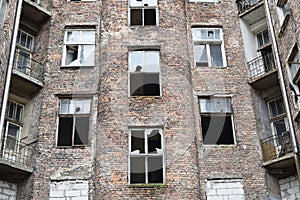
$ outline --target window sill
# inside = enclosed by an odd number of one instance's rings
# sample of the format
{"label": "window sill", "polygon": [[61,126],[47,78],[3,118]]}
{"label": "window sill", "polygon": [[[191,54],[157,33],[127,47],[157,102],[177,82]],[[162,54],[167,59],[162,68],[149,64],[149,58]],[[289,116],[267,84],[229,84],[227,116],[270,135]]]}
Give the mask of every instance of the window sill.
{"label": "window sill", "polygon": [[90,146],[88,145],[83,145],[81,146],[55,146],[56,149],[84,149]]}
{"label": "window sill", "polygon": [[59,68],[64,69],[76,70],[82,68],[93,68],[96,66],[62,66]]}
{"label": "window sill", "polygon": [[160,99],[163,97],[161,96],[129,96],[130,99],[144,99],[142,100],[148,99],[152,100],[153,99]]}
{"label": "window sill", "polygon": [[129,184],[128,187],[133,188],[142,188],[146,189],[151,188],[158,189],[163,188],[167,188],[167,184],[161,183],[154,184],[154,183],[152,184]]}
{"label": "window sill", "polygon": [[194,3],[217,3],[220,1],[218,0],[189,0],[189,2]]}
{"label": "window sill", "polygon": [[215,144],[204,144],[201,146],[211,148],[227,149],[233,149],[237,148],[237,145],[235,144],[227,144],[229,145],[224,144],[216,145],[218,144],[213,145]]}
{"label": "window sill", "polygon": [[225,69],[229,67],[227,66],[217,66],[219,67],[215,66],[196,66],[195,64],[195,68],[200,69],[212,69],[210,68],[215,69]]}
{"label": "window sill", "polygon": [[283,34],[286,28],[290,17],[290,13],[286,13],[286,14],[280,28],[278,35],[278,37],[281,37]]}

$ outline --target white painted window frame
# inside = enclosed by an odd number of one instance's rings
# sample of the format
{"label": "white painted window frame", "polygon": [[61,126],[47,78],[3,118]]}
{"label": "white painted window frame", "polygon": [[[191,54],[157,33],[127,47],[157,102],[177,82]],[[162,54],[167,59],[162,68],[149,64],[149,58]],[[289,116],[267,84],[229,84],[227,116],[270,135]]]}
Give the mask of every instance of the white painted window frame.
{"label": "white painted window frame", "polygon": [[[68,42],[67,40],[67,36],[68,32],[77,31],[81,32],[79,37],[83,36],[82,35],[82,32],[89,31],[94,31],[94,34],[96,34],[96,33],[95,29],[85,28],[67,28],[66,30],[65,28],[64,39],[63,51],[62,62],[62,67],[91,67],[95,66],[95,47],[96,49],[95,41],[95,36],[94,39],[92,42],[85,41],[85,42],[74,41],[76,42]],[[79,55],[81,51],[83,45],[90,45],[94,47],[93,51],[94,51],[93,65],[79,65],[81,64],[75,65],[68,65],[66,64],[67,50],[67,46],[70,45],[78,45],[78,53]],[[78,60],[79,58],[80,54],[78,57]]]}
{"label": "white painted window frame", "polygon": [[[163,167],[163,183],[157,183],[160,184],[165,184],[166,180],[165,173],[165,165],[164,140],[164,136],[163,129],[158,127],[132,127],[130,128],[129,129],[129,136],[128,155],[128,183],[129,185],[133,185],[136,183],[131,183],[131,176],[130,174],[131,170],[130,161],[131,157],[162,157]],[[131,152],[131,131],[134,130],[144,130],[144,135],[145,141],[144,139],[145,149],[145,153],[140,153],[138,154]],[[147,136],[148,132],[149,132],[153,130],[158,130],[161,136],[161,147],[162,147],[161,151],[156,154],[150,154],[148,153],[148,149]],[[148,164],[147,160],[149,159],[145,159],[145,183],[141,183],[144,184],[158,184],[156,183],[148,183]]]}
{"label": "white painted window frame", "polygon": [[[230,114],[231,118],[232,132],[233,136],[233,140],[234,140],[233,144],[205,144],[203,143],[204,146],[236,146],[236,136],[234,120],[234,113],[233,106],[232,95],[216,95],[212,96],[199,96],[198,99],[199,104],[200,118],[202,114],[203,115],[217,115],[222,114],[220,115]],[[230,103],[230,108],[231,112],[202,112],[201,109],[200,100],[203,99],[209,99],[212,98],[225,98],[229,99]],[[203,136],[201,132],[202,138]],[[203,137],[202,139],[204,139]],[[203,141],[204,143],[204,140]]]}
{"label": "white painted window frame", "polygon": [[[133,5],[132,1],[133,2],[137,0],[128,0],[128,26],[135,27],[141,26],[145,26],[144,23],[144,10],[147,9],[155,9],[156,19],[156,25],[145,25],[148,26],[159,26],[159,20],[158,5],[157,0],[153,0],[156,2],[154,4],[149,6],[145,6],[145,3],[150,0],[141,0],[141,5]],[[142,9],[142,25],[131,25],[131,9]]]}
{"label": "white painted window frame", "polygon": [[[220,68],[224,68],[227,67],[227,63],[225,50],[223,37],[223,33],[222,28],[214,27],[197,27],[193,28],[192,27],[193,43],[193,51],[195,52],[195,45],[204,45],[206,46],[208,61],[208,67]],[[212,44],[220,44],[221,46],[221,51],[223,63],[223,66],[212,66],[211,60],[210,49],[210,45],[214,45]],[[220,32],[220,39],[196,39],[194,33],[195,30],[219,30]],[[196,64],[195,53],[194,54],[194,66],[197,67]]]}
{"label": "white painted window frame", "polygon": [[[158,60],[159,64],[158,66],[159,70],[156,72],[134,72],[130,71],[129,67],[128,68],[128,96],[131,97],[137,97],[134,95],[132,96],[131,94],[130,87],[131,81],[130,83],[130,78],[131,74],[136,74],[140,73],[149,74],[158,74],[159,78],[159,93],[161,94],[157,96],[160,97],[162,96],[161,75],[161,71],[160,54],[160,50],[152,50],[142,49],[144,50],[129,51],[128,58],[128,66],[132,66],[131,65],[130,54],[133,52],[142,52],[144,57],[145,52],[156,52],[158,55]],[[144,60],[143,63],[144,65]],[[154,95],[153,97],[155,97]]]}

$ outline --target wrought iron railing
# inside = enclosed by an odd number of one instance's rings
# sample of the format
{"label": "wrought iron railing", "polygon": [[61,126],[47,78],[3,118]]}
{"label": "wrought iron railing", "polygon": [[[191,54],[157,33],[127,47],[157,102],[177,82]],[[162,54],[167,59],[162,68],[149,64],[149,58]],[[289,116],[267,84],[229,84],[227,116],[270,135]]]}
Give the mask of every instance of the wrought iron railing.
{"label": "wrought iron railing", "polygon": [[275,64],[274,60],[273,53],[269,53],[262,56],[256,58],[252,60],[247,63],[248,67],[249,79],[252,79],[260,76],[275,68]]}
{"label": "wrought iron railing", "polygon": [[43,64],[40,63],[32,59],[31,60],[31,55],[23,51],[19,51],[21,52],[16,52],[14,62],[14,69],[15,69],[27,75],[40,81],[43,81],[43,76],[44,70],[43,72],[44,67]]}
{"label": "wrought iron railing", "polygon": [[15,164],[28,167],[33,167],[33,157],[35,150],[32,146],[28,146],[28,145],[17,140],[12,138],[5,138],[2,142],[2,147],[0,153],[0,159],[4,160],[12,164]]}
{"label": "wrought iron railing", "polygon": [[262,0],[236,0],[236,1],[238,8],[238,13],[240,14],[244,12],[252,7],[261,1]]}
{"label": "wrought iron railing", "polygon": [[260,141],[262,149],[263,157],[264,162],[268,161],[281,157],[287,154],[288,153],[293,151],[293,148],[292,139],[290,135],[290,132],[286,131],[287,132],[284,132],[279,135],[274,135],[266,138]]}

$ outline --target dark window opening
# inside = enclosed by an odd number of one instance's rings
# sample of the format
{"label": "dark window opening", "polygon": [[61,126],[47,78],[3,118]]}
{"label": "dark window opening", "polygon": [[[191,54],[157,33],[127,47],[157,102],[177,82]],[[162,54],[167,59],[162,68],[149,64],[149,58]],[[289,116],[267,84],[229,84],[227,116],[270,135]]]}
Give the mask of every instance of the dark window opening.
{"label": "dark window opening", "polygon": [[148,136],[148,153],[157,153],[157,150],[162,148],[161,145],[161,137],[158,130],[153,130]]}
{"label": "dark window opening", "polygon": [[159,75],[157,74],[142,74],[135,73],[137,74],[131,74],[130,77],[130,92],[131,96],[160,96],[160,90],[159,79]]}
{"label": "dark window opening", "polygon": [[144,12],[144,25],[156,25],[156,13],[155,9],[145,9]]}
{"label": "dark window opening", "polygon": [[140,154],[141,153],[145,153],[145,146],[144,142],[145,144],[144,134],[144,130],[132,130],[131,133],[131,152],[138,150]]}
{"label": "dark window opening", "polygon": [[142,9],[131,9],[131,14],[130,19],[131,25],[142,25]]}
{"label": "dark window opening", "polygon": [[145,158],[143,157],[131,157],[130,162],[130,183],[145,183],[146,179],[145,174]]}
{"label": "dark window opening", "polygon": [[201,122],[203,139],[203,143],[206,144],[234,144],[234,140],[232,122],[231,115],[220,116],[220,115],[216,116],[212,115],[205,115],[201,116]]}
{"label": "dark window opening", "polygon": [[67,118],[59,118],[59,122],[58,139],[57,146],[72,146],[72,138],[73,122],[73,118],[71,117]]}
{"label": "dark window opening", "polygon": [[148,157],[148,182],[151,183],[163,183],[163,161],[162,157]]}
{"label": "dark window opening", "polygon": [[156,25],[156,10],[154,9],[131,9],[130,12],[130,25]]}

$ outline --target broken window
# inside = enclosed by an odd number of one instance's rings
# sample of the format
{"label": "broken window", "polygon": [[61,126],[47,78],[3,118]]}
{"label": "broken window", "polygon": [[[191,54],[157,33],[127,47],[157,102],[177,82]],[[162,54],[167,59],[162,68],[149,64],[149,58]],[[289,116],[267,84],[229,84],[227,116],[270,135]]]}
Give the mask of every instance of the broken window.
{"label": "broken window", "polygon": [[57,146],[76,146],[87,145],[88,143],[89,122],[90,110],[90,105],[91,101],[86,99],[82,100],[63,99],[60,100],[59,123],[58,129]]}
{"label": "broken window", "polygon": [[222,30],[219,28],[193,28],[194,53],[194,57],[196,65],[196,66],[203,67],[223,67],[226,65],[225,58],[224,46],[222,36]]}
{"label": "broken window", "polygon": [[21,30],[18,31],[17,40],[16,53],[14,63],[15,61],[15,66],[18,70],[23,72],[27,74],[30,73],[31,67],[31,60],[33,48],[34,37],[31,35]]}
{"label": "broken window", "polygon": [[231,99],[227,97],[214,97],[210,98],[199,98],[200,105],[201,119],[201,124],[203,140],[203,144],[207,144],[211,145],[218,144],[234,144],[235,142],[234,135],[232,110],[231,105]]}
{"label": "broken window", "polygon": [[64,52],[62,65],[65,66],[94,66],[94,62],[95,42],[95,31],[93,30],[68,30],[65,32],[64,47]]}
{"label": "broken window", "polygon": [[130,132],[129,142],[130,146],[129,158],[130,160],[129,175],[129,183],[131,184],[144,183],[148,184],[149,183],[164,183],[164,167],[163,162],[162,129],[148,129],[131,129]]}
{"label": "broken window", "polygon": [[129,88],[131,96],[160,96],[160,79],[159,74],[160,76],[159,61],[159,51],[130,51],[129,54]]}
{"label": "broken window", "polygon": [[284,104],[282,97],[275,99],[268,102],[268,106],[270,119],[273,135],[278,139],[275,140],[276,142],[275,146],[280,146],[282,143],[282,138],[283,134],[287,131],[287,122],[286,115],[285,111]]}
{"label": "broken window", "polygon": [[17,103],[13,101],[9,100],[7,103],[5,119],[6,126],[5,137],[4,145],[5,149],[16,151],[17,151],[18,147],[19,138],[22,126],[24,105]]}
{"label": "broken window", "polygon": [[143,26],[152,25],[156,25],[157,23],[157,1],[155,0],[129,0],[130,2],[129,13],[130,11],[130,24],[131,26],[138,25]]}

